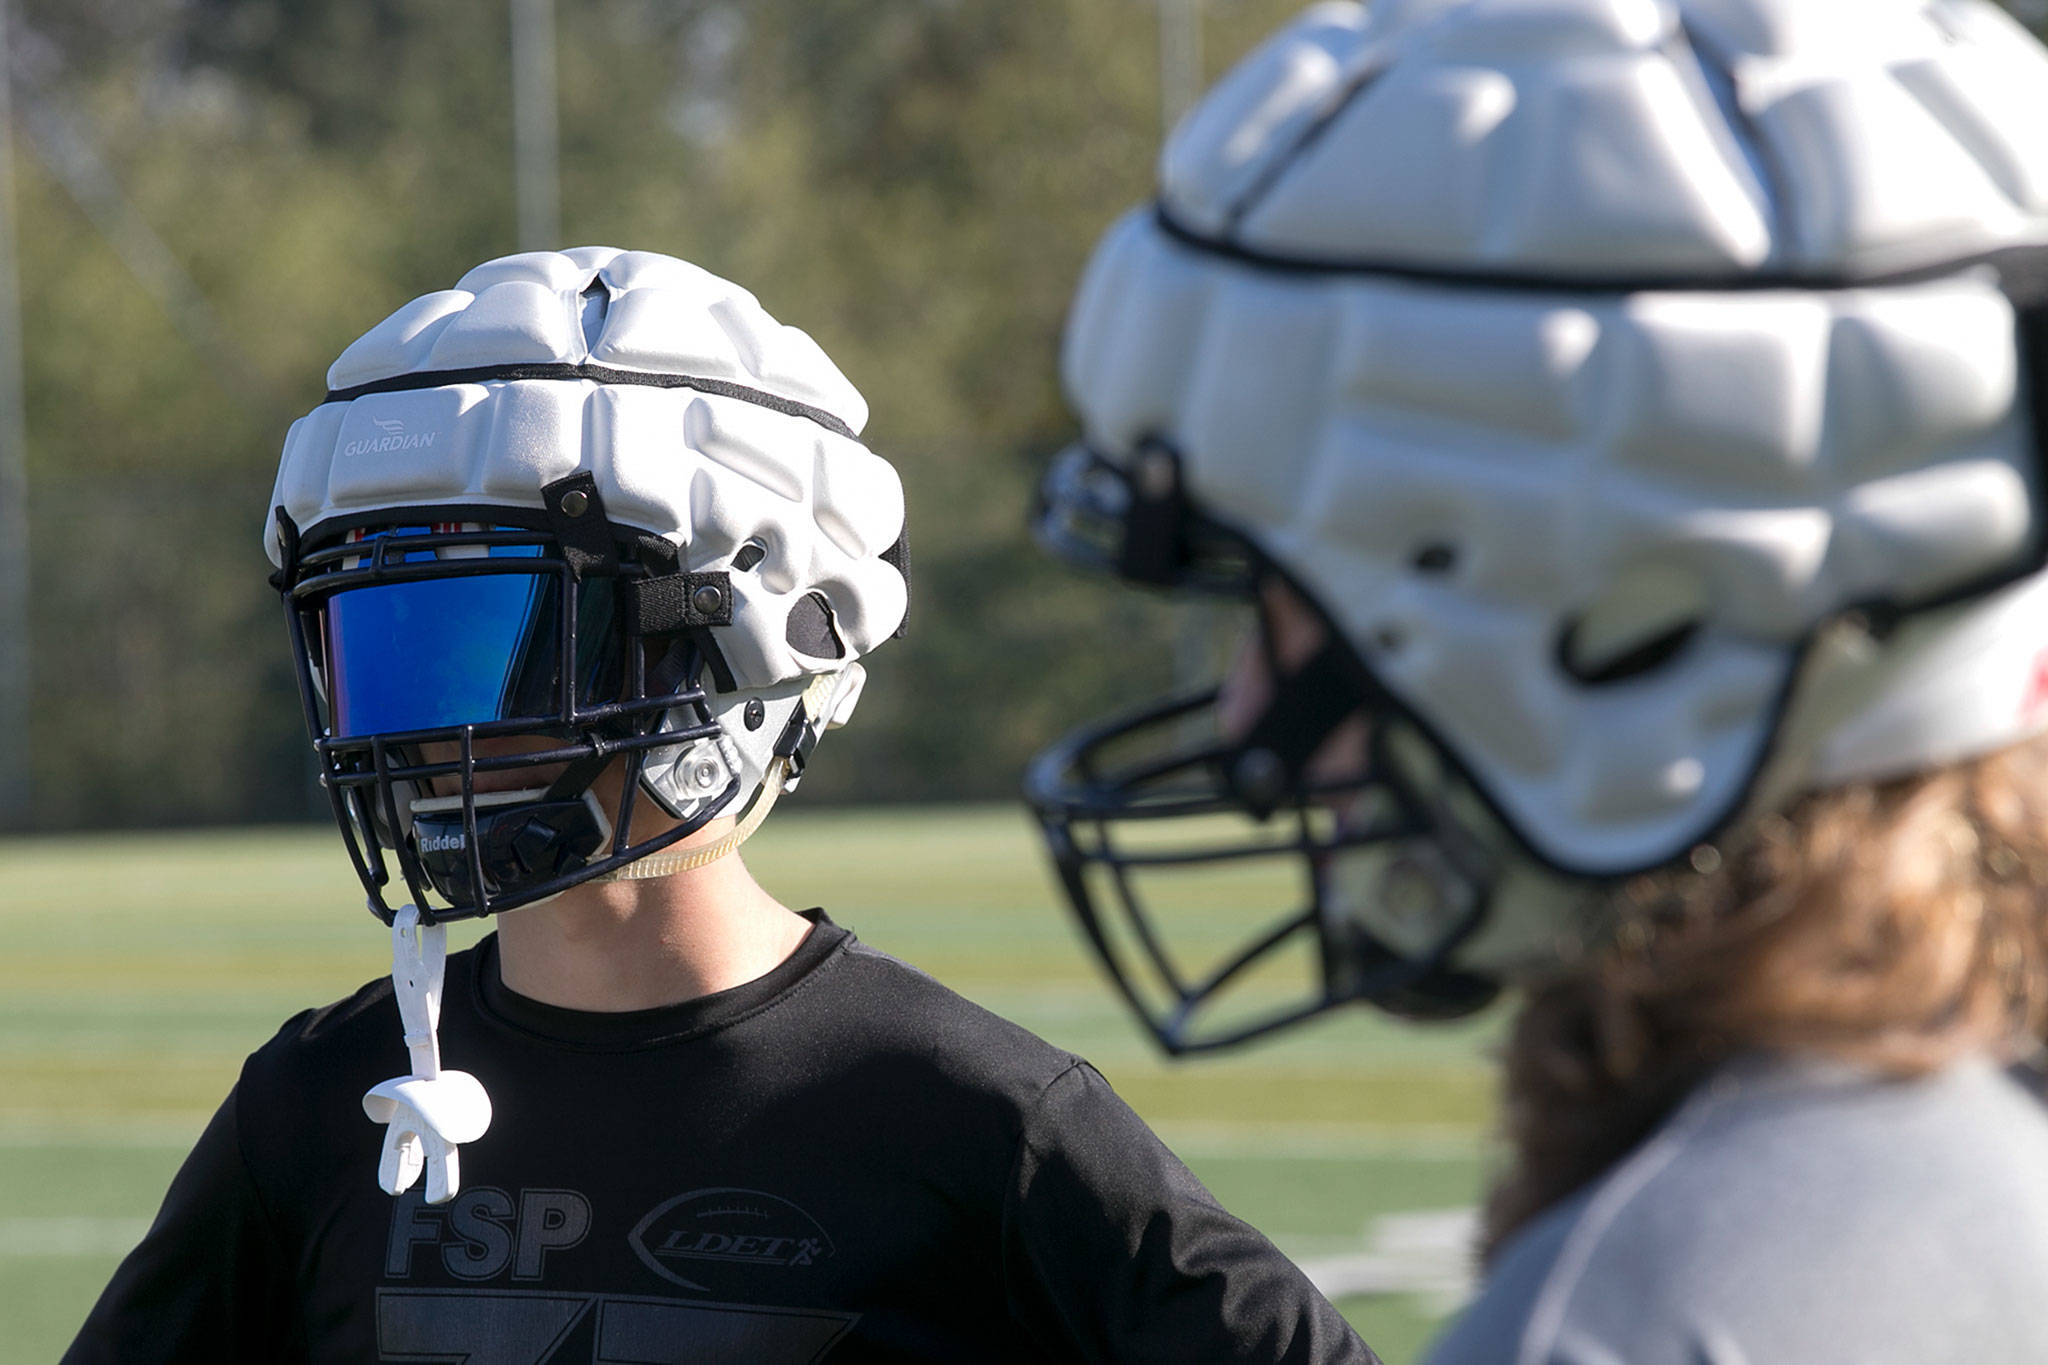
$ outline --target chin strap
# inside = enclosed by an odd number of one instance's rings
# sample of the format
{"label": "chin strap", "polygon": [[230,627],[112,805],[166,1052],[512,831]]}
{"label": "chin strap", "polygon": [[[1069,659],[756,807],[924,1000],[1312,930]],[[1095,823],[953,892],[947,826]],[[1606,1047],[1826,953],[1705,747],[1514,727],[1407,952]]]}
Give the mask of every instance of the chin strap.
{"label": "chin strap", "polygon": [[437,1034],[446,957],[446,929],[440,924],[421,926],[417,906],[406,903],[395,915],[392,926],[393,967],[391,974],[413,1074],[383,1082],[364,1094],[362,1105],[370,1120],[387,1126],[378,1174],[380,1187],[393,1196],[408,1190],[425,1170],[427,1203],[440,1204],[452,1198],[460,1188],[458,1144],[480,1139],[491,1122],[491,1101],[478,1080],[467,1072],[441,1069]]}
{"label": "chin strap", "polygon": [[712,843],[695,848],[649,855],[595,879],[601,882],[627,881],[657,878],[697,869],[732,854],[758,830],[777,801],[787,781],[792,765],[788,759],[776,758],[771,764],[761,790],[734,829]]}
{"label": "chin strap", "polygon": [[843,674],[821,674],[814,678],[802,694],[790,730],[791,736],[809,735],[809,742],[798,746],[788,753],[779,752],[769,763],[761,788],[733,830],[712,843],[697,847],[649,855],[592,880],[603,883],[658,878],[698,869],[734,853],[757,831],[794,775],[800,772],[818,730],[830,725],[835,714],[842,714],[837,705],[847,680]]}

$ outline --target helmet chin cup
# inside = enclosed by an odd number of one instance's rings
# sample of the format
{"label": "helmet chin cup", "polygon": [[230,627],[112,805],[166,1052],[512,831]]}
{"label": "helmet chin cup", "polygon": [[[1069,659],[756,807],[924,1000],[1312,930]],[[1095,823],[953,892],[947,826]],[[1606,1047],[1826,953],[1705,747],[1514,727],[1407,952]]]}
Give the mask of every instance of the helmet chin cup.
{"label": "helmet chin cup", "polygon": [[1335,854],[1319,869],[1318,896],[1322,934],[1339,948],[1324,955],[1329,993],[1335,998],[1359,998],[1400,1017],[1422,1020],[1455,1019],[1484,1007],[1499,993],[1502,984],[1493,977],[1445,965],[1444,944],[1464,942],[1486,913],[1494,890],[1429,839],[1406,839],[1378,851],[1363,885],[1345,874],[1345,863],[1359,860]]}
{"label": "helmet chin cup", "polygon": [[[458,906],[519,894],[580,871],[612,835],[612,826],[592,792],[586,791],[576,799],[548,800],[545,788],[506,792],[480,793],[473,795],[476,858],[471,858],[469,818],[461,795],[415,799],[410,805],[411,825],[409,836],[416,858],[436,891]],[[475,882],[479,868],[484,882],[480,889]]]}

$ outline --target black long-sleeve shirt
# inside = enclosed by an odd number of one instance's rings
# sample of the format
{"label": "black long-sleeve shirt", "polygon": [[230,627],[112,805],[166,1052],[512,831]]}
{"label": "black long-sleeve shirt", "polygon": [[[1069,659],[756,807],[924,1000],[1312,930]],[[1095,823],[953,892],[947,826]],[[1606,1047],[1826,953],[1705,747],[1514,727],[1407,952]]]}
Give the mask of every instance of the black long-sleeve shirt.
{"label": "black long-sleeve shirt", "polygon": [[758,981],[672,1007],[608,1016],[555,1009],[508,992],[499,980],[493,940],[450,958],[441,1033],[447,1065],[476,1073],[494,1100],[490,1132],[461,1150],[462,1191],[445,1206],[383,1194],[374,1183],[382,1132],[359,1108],[366,1088],[407,1068],[389,982],[293,1019],[255,1055],[180,1172],[150,1233],[120,1268],[65,1358],[66,1365],[263,1362],[463,1361],[475,1365],[971,1361],[1264,1362],[1371,1365],[1375,1358],[1289,1261],[1221,1207],[1090,1068],[856,939],[822,916],[795,955]]}

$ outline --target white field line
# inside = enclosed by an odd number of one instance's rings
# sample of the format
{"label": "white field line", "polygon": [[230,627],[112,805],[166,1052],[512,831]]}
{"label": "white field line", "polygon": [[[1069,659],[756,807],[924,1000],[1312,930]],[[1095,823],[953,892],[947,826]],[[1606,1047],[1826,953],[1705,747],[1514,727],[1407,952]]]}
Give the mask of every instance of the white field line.
{"label": "white field line", "polygon": [[0,1150],[55,1149],[114,1149],[119,1150],[190,1149],[204,1128],[208,1118],[206,1113],[64,1119],[0,1119]]}
{"label": "white field line", "polygon": [[148,1218],[64,1216],[0,1218],[0,1259],[124,1255],[139,1242],[151,1224]]}
{"label": "white field line", "polygon": [[1410,1211],[1384,1216],[1368,1224],[1357,1250],[1297,1260],[1314,1285],[1328,1298],[1399,1295],[1420,1297],[1429,1309],[1442,1316],[1468,1300],[1475,1285],[1477,1214],[1473,1208]]}
{"label": "white field line", "polygon": [[1484,1156],[1490,1148],[1484,1133],[1467,1126],[1370,1124],[1314,1121],[1268,1122],[1249,1120],[1185,1120],[1161,1122],[1154,1127],[1166,1144],[1182,1156],[1311,1160],[1386,1158],[1426,1161],[1465,1161]]}

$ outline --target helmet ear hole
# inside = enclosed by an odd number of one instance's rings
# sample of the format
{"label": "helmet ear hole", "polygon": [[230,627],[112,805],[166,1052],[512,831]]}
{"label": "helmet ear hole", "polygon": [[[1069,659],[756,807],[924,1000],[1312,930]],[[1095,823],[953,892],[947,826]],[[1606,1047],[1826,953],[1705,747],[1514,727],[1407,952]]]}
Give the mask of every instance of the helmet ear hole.
{"label": "helmet ear hole", "polygon": [[798,599],[792,606],[785,623],[785,642],[794,650],[813,658],[838,659],[846,657],[846,651],[833,622],[829,604],[820,593],[812,592]]}
{"label": "helmet ear hole", "polygon": [[1697,574],[1673,565],[1648,565],[1619,574],[1591,605],[1566,620],[1560,631],[1556,651],[1560,669],[1582,685],[1592,687],[1617,683],[1651,673],[1678,658],[1707,620],[1711,605],[1706,587]]}
{"label": "helmet ear hole", "polygon": [[1456,569],[1459,557],[1457,547],[1448,541],[1434,540],[1417,546],[1410,558],[1411,567],[1417,572],[1432,575],[1445,575]]}

